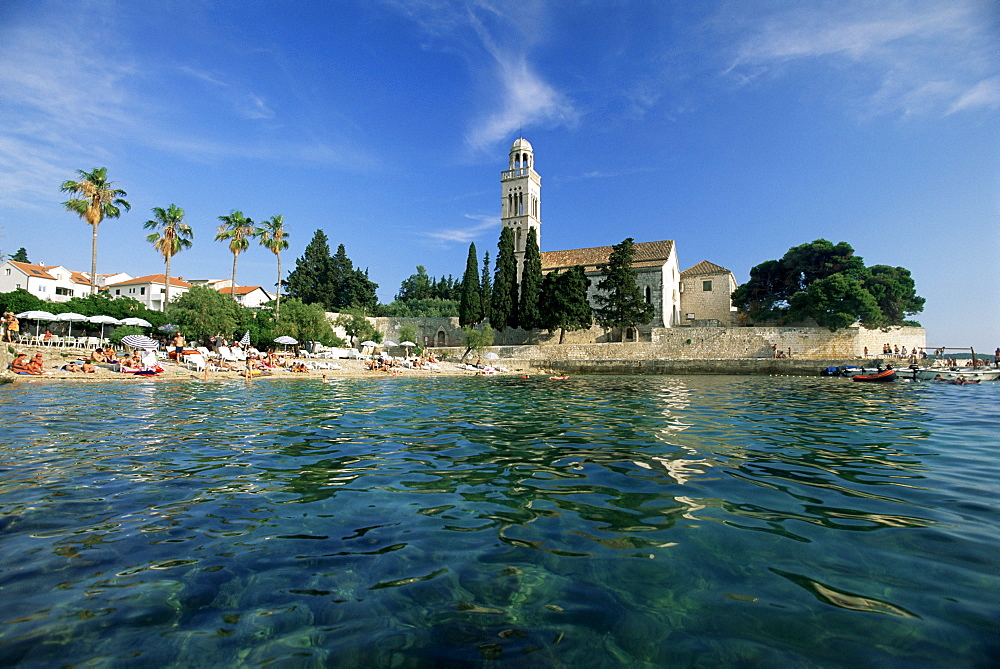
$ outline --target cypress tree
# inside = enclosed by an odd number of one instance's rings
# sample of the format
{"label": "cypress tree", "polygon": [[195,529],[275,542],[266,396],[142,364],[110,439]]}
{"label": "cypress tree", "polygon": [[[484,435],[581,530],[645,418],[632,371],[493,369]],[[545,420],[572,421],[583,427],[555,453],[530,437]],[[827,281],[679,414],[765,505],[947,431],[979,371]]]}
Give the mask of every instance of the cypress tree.
{"label": "cypress tree", "polygon": [[496,260],[496,269],[494,277],[491,310],[491,323],[494,329],[501,331],[506,327],[516,328],[518,324],[517,313],[517,300],[518,292],[516,262],[513,233],[510,228],[504,227],[501,232],[498,244],[498,252]]}
{"label": "cypress tree", "polygon": [[604,276],[598,285],[600,292],[595,298],[598,306],[593,312],[597,320],[605,328],[621,328],[623,342],[626,328],[646,323],[651,319],[654,313],[653,305],[645,303],[645,298],[637,283],[635,271],[632,266],[635,251],[632,237],[612,247],[608,263],[602,265],[598,268]]}
{"label": "cypress tree", "polygon": [[475,244],[471,243],[469,249],[465,272],[462,279],[459,309],[459,322],[462,327],[479,323],[483,318],[480,289],[479,272],[477,255]]}
{"label": "cypress tree", "polygon": [[535,228],[530,228],[527,236],[521,278],[518,312],[520,327],[528,330],[540,327],[539,295],[542,281],[540,252]]}
{"label": "cypress tree", "polygon": [[490,255],[488,251],[484,253],[483,263],[480,280],[480,287],[481,301],[483,312],[483,320],[489,319],[490,315],[492,295],[492,289],[489,265],[490,265]]}

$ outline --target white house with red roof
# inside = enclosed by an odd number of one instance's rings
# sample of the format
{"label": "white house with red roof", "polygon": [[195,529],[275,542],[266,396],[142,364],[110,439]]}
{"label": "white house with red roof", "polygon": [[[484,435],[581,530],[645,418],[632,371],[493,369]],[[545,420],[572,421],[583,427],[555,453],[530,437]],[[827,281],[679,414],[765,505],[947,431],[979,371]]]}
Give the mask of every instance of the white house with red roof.
{"label": "white house with red roof", "polygon": [[47,266],[10,260],[0,263],[0,292],[10,292],[20,288],[41,299],[52,302],[64,302],[74,297],[87,296],[90,283],[88,274],[71,270],[61,266]]}
{"label": "white house with red roof", "polygon": [[[104,289],[110,298],[129,297],[137,300],[150,309],[163,311],[166,286],[166,278],[164,274],[153,274],[108,284]],[[170,294],[171,300],[187,292],[193,285],[178,277],[170,277],[170,283],[171,289]]]}
{"label": "white house with red roof", "polygon": [[[259,286],[237,286],[235,291],[236,297],[236,301],[244,307],[253,308],[260,308],[262,305],[275,299],[276,295],[270,293]],[[227,295],[233,295],[232,287],[228,283],[223,287],[218,287],[217,290],[221,293]]]}

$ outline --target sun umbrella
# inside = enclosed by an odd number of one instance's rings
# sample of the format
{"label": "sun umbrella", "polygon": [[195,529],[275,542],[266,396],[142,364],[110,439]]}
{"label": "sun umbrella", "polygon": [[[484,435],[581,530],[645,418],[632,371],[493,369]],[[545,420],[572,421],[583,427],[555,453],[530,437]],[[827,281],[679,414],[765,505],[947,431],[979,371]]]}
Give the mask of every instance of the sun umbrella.
{"label": "sun umbrella", "polygon": [[390,340],[384,340],[381,345],[385,348],[398,346],[395,342],[394,342]]}
{"label": "sun umbrella", "polygon": [[144,319],[136,317],[129,317],[122,320],[122,325],[145,327],[150,327],[153,325]]}
{"label": "sun umbrella", "polygon": [[156,341],[143,335],[137,335],[133,334],[122,337],[122,343],[129,346],[146,350],[153,350],[159,347],[159,343]]}
{"label": "sun umbrella", "polygon": [[93,324],[100,324],[101,328],[100,336],[102,340],[104,336],[104,326],[108,324],[115,325],[121,325],[121,320],[105,315],[98,315],[90,318],[89,322]]}
{"label": "sun umbrella", "polygon": [[249,330],[247,330],[244,335],[239,342],[239,345],[243,348],[248,348],[251,342]]}
{"label": "sun umbrella", "polygon": [[359,344],[363,347],[369,346],[374,347],[379,345],[375,342],[370,340],[367,340]]}
{"label": "sun umbrella", "polygon": [[16,318],[27,320],[36,320],[36,338],[39,333],[39,327],[40,321],[51,321],[55,319],[54,315],[46,311],[40,310],[31,310],[16,314]]}
{"label": "sun umbrella", "polygon": [[174,324],[166,324],[156,328],[160,331],[171,333],[179,331],[179,326]]}
{"label": "sun umbrella", "polygon": [[288,336],[280,336],[275,338],[273,342],[286,345],[298,344],[298,341],[292,337]]}
{"label": "sun umbrella", "polygon": [[493,360],[499,359],[500,356],[496,353],[491,351],[486,353],[483,356],[484,359],[488,359]]}
{"label": "sun umbrella", "polygon": [[61,322],[68,322],[69,324],[68,336],[72,336],[72,322],[84,322],[88,320],[87,316],[73,312],[65,312],[67,313],[56,314],[53,320]]}
{"label": "sun umbrella", "polygon": [[413,342],[409,341],[405,341],[398,344],[401,346],[406,348],[406,356],[408,359],[409,355],[409,348],[417,345]]}

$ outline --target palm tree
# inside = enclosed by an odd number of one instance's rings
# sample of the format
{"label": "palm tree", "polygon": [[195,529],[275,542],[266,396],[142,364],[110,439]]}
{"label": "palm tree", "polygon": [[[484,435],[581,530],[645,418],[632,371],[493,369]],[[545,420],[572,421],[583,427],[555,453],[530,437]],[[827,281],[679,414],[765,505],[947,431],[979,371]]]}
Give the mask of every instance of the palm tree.
{"label": "palm tree", "polygon": [[280,251],[289,248],[288,236],[283,227],[283,215],[277,215],[262,223],[262,227],[256,228],[254,232],[261,245],[270,250],[276,255],[278,276],[276,301],[274,317],[278,319],[280,307],[280,286],[282,277]]}
{"label": "palm tree", "polygon": [[160,230],[149,234],[146,238],[163,256],[165,260],[165,280],[166,286],[163,307],[165,311],[170,299],[170,282],[171,278],[170,267],[172,256],[184,249],[192,246],[193,231],[191,227],[183,222],[185,211],[172,203],[166,210],[158,206],[152,209],[155,218],[145,221],[144,229]]}
{"label": "palm tree", "polygon": [[131,207],[130,203],[123,199],[128,194],[123,190],[113,188],[113,182],[107,181],[107,168],[95,168],[90,172],[77,170],[79,181],[68,180],[63,182],[59,190],[77,196],[63,203],[67,210],[76,213],[92,226],[92,261],[90,277],[90,293],[94,294],[97,289],[97,248],[98,226],[104,218],[118,218],[123,207],[127,212]]}
{"label": "palm tree", "polygon": [[253,220],[245,216],[241,211],[235,210],[228,215],[217,217],[223,224],[219,226],[215,237],[215,241],[229,241],[229,249],[233,254],[234,258],[231,282],[232,299],[237,300],[236,287],[236,276],[238,255],[249,247],[249,238],[254,235]]}

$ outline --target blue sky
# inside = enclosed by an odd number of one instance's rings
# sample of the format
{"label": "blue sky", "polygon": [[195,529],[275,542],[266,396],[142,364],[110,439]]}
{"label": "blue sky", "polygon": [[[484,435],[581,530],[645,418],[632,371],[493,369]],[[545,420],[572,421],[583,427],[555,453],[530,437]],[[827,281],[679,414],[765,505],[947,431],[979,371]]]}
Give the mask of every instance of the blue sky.
{"label": "blue sky", "polygon": [[[173,273],[187,278],[227,278],[232,258],[224,244],[213,241],[218,216],[237,208],[258,221],[281,213],[292,236],[282,263],[290,270],[318,228],[372,276],[385,303],[420,263],[434,276],[462,273],[470,241],[494,256],[499,232],[500,178],[511,142],[521,133],[533,144],[542,181],[542,249],[553,250],[638,241],[676,239],[682,270],[704,259],[728,267],[742,283],[752,266],[819,237],[851,243],[867,263],[910,268],[928,307],[918,318],[928,329],[928,344],[992,349],[1000,343],[998,194],[1000,190],[1000,73],[997,45],[1000,11],[996,2],[667,2],[477,2],[368,0],[353,2],[202,1],[136,2],[1,0],[0,19],[0,249],[9,254],[23,245],[32,261],[89,270],[90,228],[60,206],[59,184],[79,170],[105,166],[134,208],[100,227],[98,270],[138,275],[163,272],[162,259],[144,239],[151,207],[178,204],[195,230],[195,246],[173,258]],[[274,255],[257,246],[239,257],[239,284],[274,286]]]}

